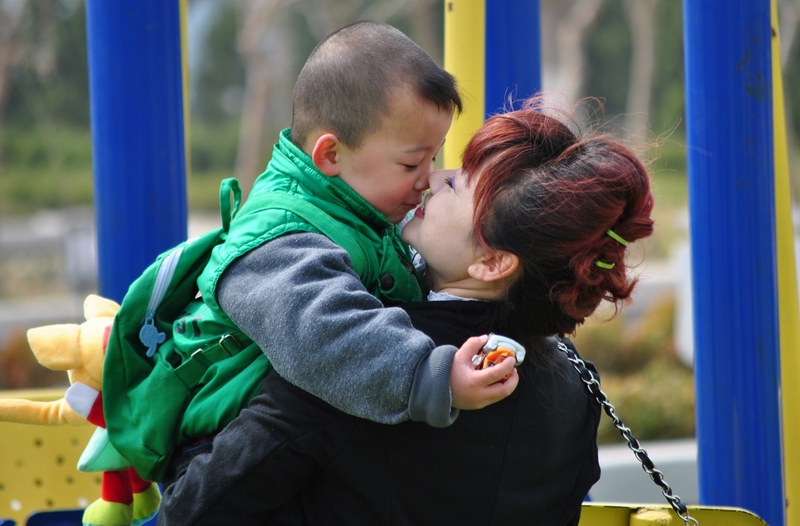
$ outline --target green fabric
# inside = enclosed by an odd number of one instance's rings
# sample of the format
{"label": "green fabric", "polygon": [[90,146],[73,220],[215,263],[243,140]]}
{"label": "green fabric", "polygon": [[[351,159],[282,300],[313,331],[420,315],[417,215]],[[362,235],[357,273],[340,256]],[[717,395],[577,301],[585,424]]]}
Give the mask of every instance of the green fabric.
{"label": "green fabric", "polygon": [[[289,128],[281,132],[279,141],[274,148],[271,160],[265,172],[257,179],[245,205],[232,223],[227,242],[214,248],[210,262],[198,281],[201,291],[209,306],[224,315],[214,299],[217,282],[227,266],[238,257],[262,244],[287,233],[308,232],[322,233],[337,242],[324,228],[345,227],[356,238],[360,246],[366,247],[364,266],[360,268],[354,261],[354,267],[368,291],[386,304],[420,300],[422,288],[419,276],[412,268],[410,249],[400,238],[400,230],[339,178],[324,175],[314,166],[309,156],[290,141]],[[309,203],[324,213],[323,222],[316,222],[295,212],[264,202],[265,198],[276,195],[291,196]],[[381,288],[380,277],[388,274],[393,277],[393,285],[386,289]],[[349,248],[337,243],[347,249],[353,259],[355,253]]]}
{"label": "green fabric", "polygon": [[[130,287],[112,326],[105,358],[103,385],[104,414],[110,443],[145,479],[161,481],[177,447],[190,440],[214,434],[231,421],[256,393],[270,365],[265,353],[232,323],[216,302],[216,282],[230,263],[245,253],[286,233],[315,232],[326,236],[349,252],[354,268],[369,291],[385,303],[420,300],[421,292],[419,276],[413,269],[408,247],[400,240],[399,229],[337,177],[327,177],[316,169],[307,155],[292,144],[286,129],[274,149],[273,157],[264,174],[258,178],[246,204],[239,210],[241,195],[236,179],[223,180],[219,193],[223,226],[162,254]],[[394,279],[392,287],[382,290],[380,277],[390,273]],[[164,298],[154,307],[153,298]]]}
{"label": "green fabric", "polygon": [[[196,350],[209,342],[217,342],[224,332],[212,334],[213,322],[198,324],[204,328],[190,334],[196,338],[174,338],[173,323],[179,332],[187,323],[184,312],[197,294],[196,279],[207,263],[212,247],[224,241],[225,231],[219,228],[163,254],[131,285],[114,320],[108,342],[104,364],[103,383],[104,414],[111,444],[124,456],[143,478],[157,481],[162,479],[175,448],[180,442],[179,429],[188,405],[197,397],[214,396],[213,385],[187,386],[173,371],[178,366]],[[179,251],[180,256],[174,275],[166,287],[163,299],[152,314],[154,330],[165,335],[153,357],[147,356],[148,348],[139,338],[162,264],[170,253]],[[246,340],[247,351],[236,354],[236,365],[243,370],[253,371],[257,368],[265,372],[269,367],[266,358],[257,346]],[[223,415],[214,414],[209,417],[219,418]],[[240,363],[249,360],[249,364]]]}

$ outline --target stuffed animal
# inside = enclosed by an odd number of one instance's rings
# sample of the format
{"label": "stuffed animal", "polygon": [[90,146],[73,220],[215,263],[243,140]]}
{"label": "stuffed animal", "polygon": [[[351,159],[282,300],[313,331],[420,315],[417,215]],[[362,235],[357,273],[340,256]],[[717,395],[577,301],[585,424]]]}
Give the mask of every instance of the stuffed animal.
{"label": "stuffed animal", "polygon": [[84,302],[85,323],[53,325],[30,329],[27,334],[31,349],[40,364],[52,370],[67,371],[70,385],[62,399],[50,402],[37,402],[26,400],[0,400],[0,421],[40,425],[82,425],[90,423],[98,427],[79,463],[80,471],[102,471],[101,497],[86,508],[83,515],[83,524],[89,526],[142,525],[156,515],[161,499],[157,485],[142,479],[108,443],[102,404],[102,384],[105,350],[114,316],[119,309],[118,303],[90,294]]}

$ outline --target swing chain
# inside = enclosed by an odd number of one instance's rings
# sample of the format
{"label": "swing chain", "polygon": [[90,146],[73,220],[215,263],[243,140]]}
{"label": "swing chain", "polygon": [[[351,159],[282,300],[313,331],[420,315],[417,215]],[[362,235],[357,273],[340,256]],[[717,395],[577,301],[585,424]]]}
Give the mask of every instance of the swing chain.
{"label": "swing chain", "polygon": [[626,441],[629,448],[642,465],[643,470],[648,474],[655,484],[661,488],[662,494],[678,516],[686,524],[692,523],[699,526],[699,522],[689,515],[686,505],[682,503],[679,496],[673,495],[672,490],[665,480],[662,472],[656,468],[653,462],[629,429],[616,414],[614,406],[609,402],[608,398],[601,388],[598,380],[586,366],[585,362],[562,342],[558,340],[558,348],[564,353],[575,369],[591,394],[612,420],[614,425]]}

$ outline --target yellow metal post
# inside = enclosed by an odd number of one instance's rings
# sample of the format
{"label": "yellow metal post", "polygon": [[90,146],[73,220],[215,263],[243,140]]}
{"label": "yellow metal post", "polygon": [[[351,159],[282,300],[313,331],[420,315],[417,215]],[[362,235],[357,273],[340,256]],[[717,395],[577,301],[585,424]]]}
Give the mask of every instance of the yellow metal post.
{"label": "yellow metal post", "polygon": [[[94,425],[72,426],[43,426],[0,422],[0,518],[14,519],[18,524],[24,524],[28,515],[37,511],[57,509],[83,508],[100,497],[102,473],[82,473],[77,470],[78,460],[95,429]],[[42,402],[55,400],[64,396],[65,388],[22,391],[0,391],[0,399],[18,398]]]}
{"label": "yellow metal post", "polygon": [[[668,505],[652,505],[612,503],[583,503],[579,526],[676,526],[685,524]],[[752,512],[740,508],[709,506],[693,506],[688,507],[689,515],[697,521],[701,526],[767,526],[766,522]]]}
{"label": "yellow metal post", "polygon": [[[188,45],[188,0],[178,0],[180,8],[181,53],[183,92],[183,113],[184,135],[184,151],[186,167],[186,173],[187,181],[191,177],[190,150],[191,145],[190,124],[190,97],[189,74]],[[186,184],[190,192],[190,185]]]}
{"label": "yellow metal post", "polygon": [[454,168],[460,166],[463,149],[473,134],[480,128],[484,120],[485,28],[485,0],[446,0],[445,4],[444,29],[444,68],[456,77],[464,103],[464,111],[454,122],[447,137],[443,151],[445,168]]}

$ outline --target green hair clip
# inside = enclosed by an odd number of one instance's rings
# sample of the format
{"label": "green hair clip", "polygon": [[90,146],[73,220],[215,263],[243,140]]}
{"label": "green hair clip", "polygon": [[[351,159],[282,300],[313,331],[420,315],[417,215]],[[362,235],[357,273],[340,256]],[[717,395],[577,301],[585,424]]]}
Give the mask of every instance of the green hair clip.
{"label": "green hair clip", "polygon": [[612,230],[610,229],[606,231],[607,235],[617,241],[624,246],[628,246],[628,242]]}
{"label": "green hair clip", "polygon": [[614,269],[615,265],[614,263],[607,263],[599,260],[595,262],[595,266],[608,270]]}

